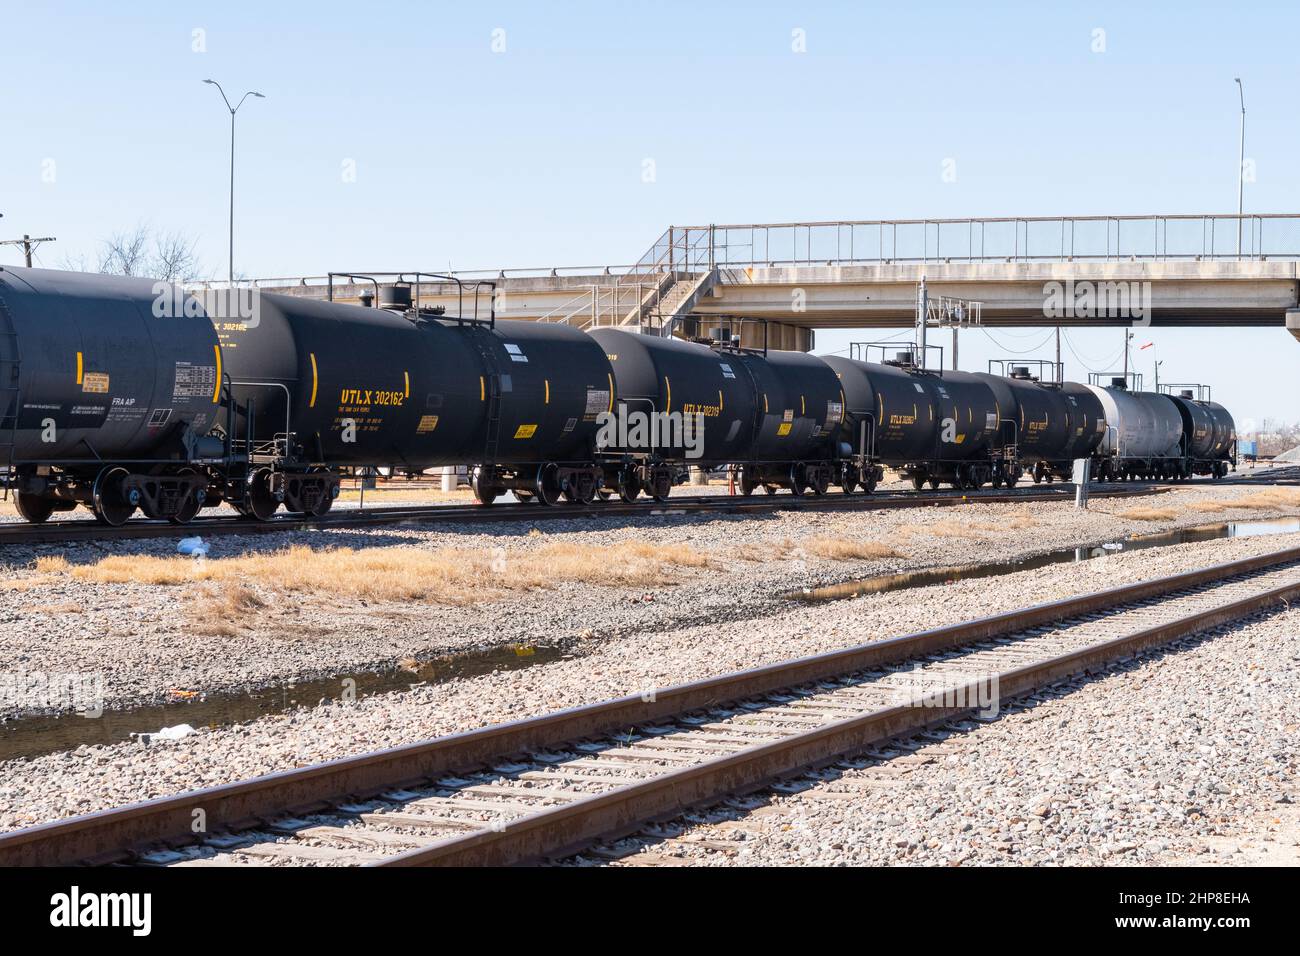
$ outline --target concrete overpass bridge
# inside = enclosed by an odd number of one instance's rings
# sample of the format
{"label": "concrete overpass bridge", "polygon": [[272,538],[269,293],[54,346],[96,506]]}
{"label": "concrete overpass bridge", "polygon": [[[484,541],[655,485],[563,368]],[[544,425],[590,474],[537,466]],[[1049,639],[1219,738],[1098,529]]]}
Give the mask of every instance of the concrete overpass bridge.
{"label": "concrete overpass bridge", "polygon": [[[1300,214],[1111,216],[820,222],[669,227],[638,261],[622,265],[474,270],[439,278],[400,274],[417,282],[420,305],[441,305],[451,314],[487,311],[490,297],[498,317],[570,323],[579,327],[620,326],[657,334],[703,334],[720,325],[741,328],[744,344],[803,350],[812,349],[815,329],[897,327],[914,322],[918,284],[924,277],[930,294],[978,301],[977,322],[986,326],[1069,326],[1149,324],[1155,326],[1279,326],[1300,338]],[[255,280],[264,290],[355,302],[398,273],[357,270],[365,275]]]}

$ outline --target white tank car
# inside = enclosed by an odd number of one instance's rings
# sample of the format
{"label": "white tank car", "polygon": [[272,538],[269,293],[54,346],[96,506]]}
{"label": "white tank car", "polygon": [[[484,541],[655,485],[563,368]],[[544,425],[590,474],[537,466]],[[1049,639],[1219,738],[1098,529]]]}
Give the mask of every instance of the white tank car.
{"label": "white tank car", "polygon": [[1182,431],[1182,419],[1176,405],[1167,395],[1147,392],[1131,392],[1122,388],[1087,385],[1102,403],[1107,425],[1103,440],[1096,453],[1104,457],[1133,458],[1156,458],[1179,457]]}

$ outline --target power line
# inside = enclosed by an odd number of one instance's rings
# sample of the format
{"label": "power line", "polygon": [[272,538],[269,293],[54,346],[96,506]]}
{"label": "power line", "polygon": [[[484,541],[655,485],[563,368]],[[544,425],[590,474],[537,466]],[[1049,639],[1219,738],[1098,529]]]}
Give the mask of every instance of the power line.
{"label": "power line", "polygon": [[989,340],[993,342],[999,349],[1012,354],[1021,355],[1029,354],[1037,351],[1043,347],[1052,337],[1055,333],[1054,330],[1048,332],[1047,336],[1036,344],[1027,349],[1019,350],[1010,348],[1001,342],[990,333],[987,328],[980,326],[981,330]]}

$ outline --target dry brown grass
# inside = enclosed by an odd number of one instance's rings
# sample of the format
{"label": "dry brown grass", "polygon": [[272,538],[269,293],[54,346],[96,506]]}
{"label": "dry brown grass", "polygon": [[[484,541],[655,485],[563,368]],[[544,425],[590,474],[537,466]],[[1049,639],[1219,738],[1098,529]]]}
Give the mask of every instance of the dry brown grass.
{"label": "dry brown grass", "polygon": [[249,584],[286,591],[348,596],[381,601],[428,601],[447,604],[465,604],[513,591],[546,588],[569,582],[617,586],[652,586],[671,582],[671,568],[709,566],[710,558],[685,545],[660,545],[643,542],[625,542],[613,545],[591,546],[557,542],[522,551],[451,549],[429,551],[407,546],[314,550],[300,545],[274,552],[198,561],[188,557],[110,556],[88,565],[68,565],[61,571],[78,580],[100,583],[133,583],[166,586],[211,582],[221,585],[221,591],[209,594],[201,618],[231,617],[263,605]]}
{"label": "dry brown grass", "polygon": [[1205,513],[1218,513],[1235,509],[1252,510],[1274,510],[1300,507],[1300,489],[1290,488],[1269,488],[1232,500],[1221,500],[1207,499],[1191,503],[1189,507],[1194,510]]}
{"label": "dry brown grass", "polygon": [[1027,514],[1013,514],[996,521],[978,521],[945,519],[921,526],[909,527],[899,530],[906,534],[927,534],[932,536],[964,538],[977,537],[985,534],[1027,529],[1036,525],[1035,519]]}
{"label": "dry brown grass", "polygon": [[1145,507],[1137,507],[1118,513],[1116,517],[1132,520],[1153,522],[1158,521],[1175,520],[1179,515],[1174,509]]}
{"label": "dry brown grass", "polygon": [[48,556],[38,557],[35,562],[35,570],[42,573],[54,573],[66,571],[69,567],[69,563],[64,555],[56,555],[54,556]]}
{"label": "dry brown grass", "polygon": [[805,541],[802,546],[804,551],[815,556],[836,560],[871,560],[899,556],[895,550],[879,542],[854,540],[845,538],[819,537]]}

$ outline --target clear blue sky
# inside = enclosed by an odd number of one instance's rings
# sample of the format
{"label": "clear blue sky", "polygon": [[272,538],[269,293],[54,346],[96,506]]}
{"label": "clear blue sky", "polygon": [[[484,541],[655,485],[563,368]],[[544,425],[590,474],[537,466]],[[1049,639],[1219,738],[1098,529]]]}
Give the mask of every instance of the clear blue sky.
{"label": "clear blue sky", "polygon": [[[668,224],[898,217],[1225,212],[1235,209],[1238,107],[1233,75],[1244,76],[1250,114],[1247,150],[1259,173],[1246,195],[1247,211],[1300,212],[1300,182],[1293,173],[1300,137],[1295,115],[1297,8],[1286,3],[736,3],[243,3],[26,3],[4,0],[0,54],[8,84],[0,164],[0,234],[57,235],[38,255],[48,267],[95,251],[108,234],[142,223],[195,236],[207,273],[225,271],[228,115],[205,77],[215,77],[234,95],[260,89],[239,114],[235,268],[251,276],[311,274],[343,268],[459,268],[624,262],[637,258]],[[1139,369],[1157,352],[1165,379],[1210,381],[1240,418],[1300,418],[1299,345],[1282,331],[1157,330]],[[1074,332],[1080,350],[1099,359],[1119,351],[1120,330]],[[977,333],[963,343],[963,367],[980,369],[997,348]],[[1028,348],[1044,334],[994,332],[1005,344]],[[822,333],[818,351],[834,349],[861,335]],[[957,182],[942,181],[941,162],[956,159]],[[791,51],[794,29],[806,31],[806,54]],[[1092,52],[1095,28],[1105,29],[1106,52]],[[655,162],[655,182],[641,181],[646,158]],[[493,52],[494,30],[504,30],[505,52]],[[347,160],[355,162],[355,182],[341,175]],[[1069,375],[1084,373],[1067,353]],[[21,261],[6,247],[0,262]]]}

